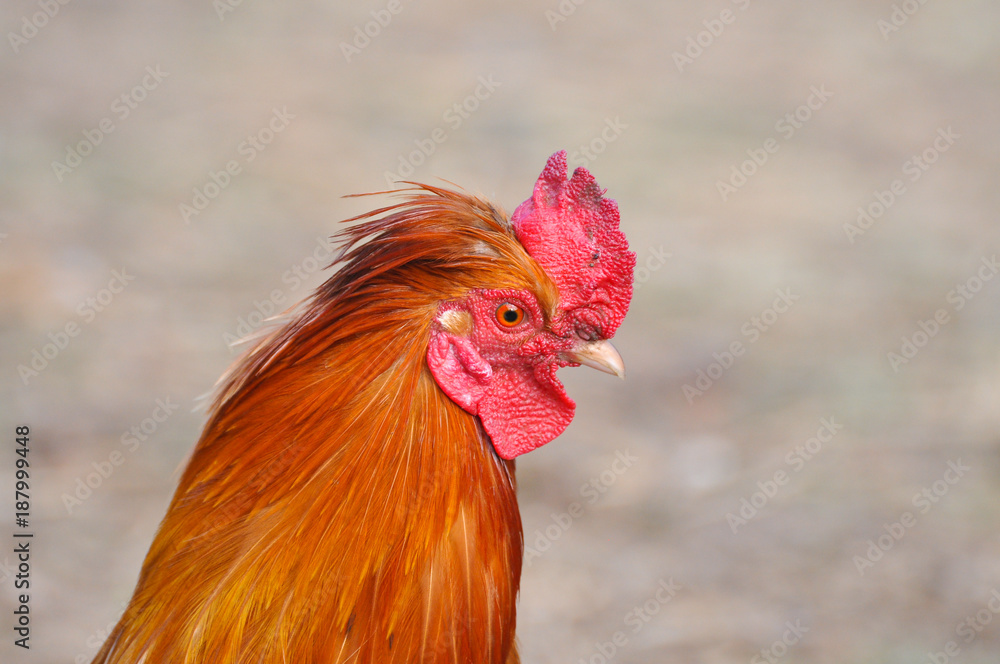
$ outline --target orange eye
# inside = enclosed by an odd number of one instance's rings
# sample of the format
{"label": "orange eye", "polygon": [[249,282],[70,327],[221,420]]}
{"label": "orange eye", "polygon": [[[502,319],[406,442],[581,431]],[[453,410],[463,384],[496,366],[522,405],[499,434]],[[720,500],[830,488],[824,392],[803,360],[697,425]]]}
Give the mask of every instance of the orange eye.
{"label": "orange eye", "polygon": [[525,315],[522,308],[512,303],[502,303],[496,311],[496,320],[502,327],[511,328],[520,324],[523,320]]}

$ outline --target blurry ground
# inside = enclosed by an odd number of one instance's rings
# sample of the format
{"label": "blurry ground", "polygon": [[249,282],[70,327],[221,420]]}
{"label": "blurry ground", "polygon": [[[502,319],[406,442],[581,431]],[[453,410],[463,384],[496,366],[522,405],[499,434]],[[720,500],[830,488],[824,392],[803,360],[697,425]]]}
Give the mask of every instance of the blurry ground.
{"label": "blurry ground", "polygon": [[[549,153],[567,147],[573,165],[587,164],[621,206],[624,227],[641,264],[632,311],[616,340],[630,371],[625,384],[588,370],[563,372],[579,414],[562,438],[518,462],[528,555],[517,627],[525,662],[843,663],[994,662],[1000,649],[1000,512],[1000,282],[990,264],[1000,245],[998,169],[1000,149],[1000,9],[992,2],[756,2],[424,2],[339,4],[331,2],[71,2],[47,19],[40,3],[18,0],[0,10],[0,315],[2,487],[12,482],[14,424],[31,424],[33,473],[32,650],[15,649],[4,626],[0,661],[41,663],[87,662],[131,591],[142,558],[203,419],[190,409],[232,359],[224,339],[258,318],[272,294],[286,306],[317,283],[315,244],[371,201],[341,199],[344,194],[386,188],[386,172],[426,180],[443,177],[513,207],[525,198]],[[11,562],[12,490],[3,488],[1,561]],[[0,611],[9,626],[15,591],[5,566]]]}

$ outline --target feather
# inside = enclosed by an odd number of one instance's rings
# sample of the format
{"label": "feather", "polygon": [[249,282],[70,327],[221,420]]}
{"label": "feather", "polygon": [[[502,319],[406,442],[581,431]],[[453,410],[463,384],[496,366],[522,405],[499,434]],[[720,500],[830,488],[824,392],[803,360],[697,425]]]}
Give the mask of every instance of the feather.
{"label": "feather", "polygon": [[342,249],[337,272],[289,319],[263,336],[223,378],[202,435],[144,563],[133,599],[95,663],[176,662],[501,662],[516,661],[514,641],[515,605],[523,553],[512,462],[498,458],[480,424],[444,395],[426,368],[426,341],[439,303],[480,287],[535,289],[554,308],[555,287],[518,243],[504,214],[481,199],[430,186],[412,190],[404,201],[362,216],[341,234]]}
{"label": "feather", "polygon": [[93,663],[266,664],[519,663],[514,637],[523,548],[513,458],[553,439],[569,424],[575,407],[555,375],[559,367],[584,363],[621,374],[624,363],[607,341],[623,318],[630,300],[635,259],[619,229],[617,208],[583,168],[566,181],[565,152],[552,156],[531,197],[515,211],[515,224],[486,200],[440,187],[410,183],[403,199],[355,218],[340,234],[333,275],[306,301],[273,320],[248,340],[249,349],[219,380],[205,426],[143,564],[133,597]]}

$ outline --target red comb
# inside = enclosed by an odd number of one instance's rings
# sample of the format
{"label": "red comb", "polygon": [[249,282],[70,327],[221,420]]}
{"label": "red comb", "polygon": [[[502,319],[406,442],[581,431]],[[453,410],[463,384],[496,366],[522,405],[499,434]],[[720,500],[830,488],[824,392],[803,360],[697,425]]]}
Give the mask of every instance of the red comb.
{"label": "red comb", "polygon": [[532,196],[516,209],[511,219],[518,240],[555,282],[560,292],[559,312],[565,314],[552,324],[555,332],[565,334],[575,331],[585,337],[606,339],[612,337],[627,312],[631,298],[636,255],[629,250],[626,237],[619,228],[620,218],[616,201],[602,197],[604,192],[590,173],[583,167],[576,168],[567,181],[567,156],[564,150],[551,155],[535,186]]}

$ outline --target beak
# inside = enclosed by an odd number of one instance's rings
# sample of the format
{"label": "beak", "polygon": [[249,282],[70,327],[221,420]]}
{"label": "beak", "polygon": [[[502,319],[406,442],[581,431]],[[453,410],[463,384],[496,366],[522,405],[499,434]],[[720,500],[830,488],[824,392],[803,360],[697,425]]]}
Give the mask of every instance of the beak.
{"label": "beak", "polygon": [[587,342],[571,350],[564,351],[559,355],[562,359],[590,367],[606,373],[615,375],[622,379],[625,379],[625,368],[624,363],[620,355],[613,345],[607,340]]}

